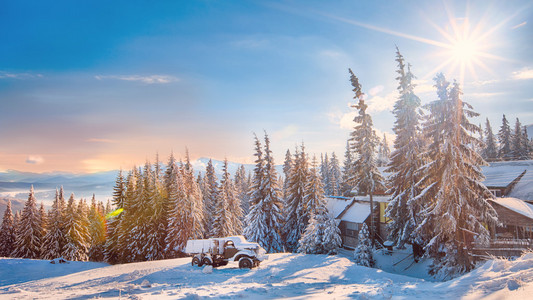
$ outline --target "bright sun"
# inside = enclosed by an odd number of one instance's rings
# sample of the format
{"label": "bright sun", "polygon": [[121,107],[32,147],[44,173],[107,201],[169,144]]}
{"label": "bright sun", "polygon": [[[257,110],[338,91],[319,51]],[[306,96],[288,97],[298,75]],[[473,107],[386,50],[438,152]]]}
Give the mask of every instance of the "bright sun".
{"label": "bright sun", "polygon": [[477,46],[474,41],[470,40],[459,40],[454,45],[453,43],[452,48],[451,50],[453,55],[456,60],[462,63],[466,63],[472,61],[478,51]]}

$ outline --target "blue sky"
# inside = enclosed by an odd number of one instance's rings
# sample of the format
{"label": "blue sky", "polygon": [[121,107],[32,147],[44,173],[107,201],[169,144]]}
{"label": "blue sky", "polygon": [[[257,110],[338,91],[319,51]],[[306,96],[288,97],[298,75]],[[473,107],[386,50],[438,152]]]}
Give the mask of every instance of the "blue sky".
{"label": "blue sky", "polygon": [[[188,147],[193,158],[208,157],[244,162],[252,162],[254,132],[261,134],[265,129],[271,136],[276,161],[281,164],[285,151],[304,141],[310,153],[335,152],[342,157],[354,112],[348,107],[352,97],[347,69],[351,67],[362,83],[377,131],[391,133],[394,120],[390,110],[396,96],[395,45],[399,47],[418,79],[418,93],[424,104],[435,99],[431,80],[437,71],[443,71],[449,80],[456,78],[464,84],[464,97],[482,116],[473,122],[481,123],[488,116],[496,132],[504,112],[513,126],[516,116],[525,124],[533,124],[533,4],[529,1],[286,1],[111,1],[3,1],[0,13],[0,168],[42,172],[56,170],[82,172],[126,168],[153,158],[157,151],[165,160],[171,149],[179,155]],[[477,52],[462,61],[472,65],[462,76],[458,66],[452,69],[455,43],[446,39],[446,34],[454,36],[454,27],[458,33],[469,33]]]}

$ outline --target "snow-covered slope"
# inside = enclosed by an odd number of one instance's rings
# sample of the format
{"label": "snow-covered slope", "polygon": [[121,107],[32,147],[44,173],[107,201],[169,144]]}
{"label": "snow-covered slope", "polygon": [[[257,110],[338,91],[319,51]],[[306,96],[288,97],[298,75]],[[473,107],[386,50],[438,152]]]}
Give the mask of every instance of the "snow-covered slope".
{"label": "snow-covered slope", "polygon": [[[271,254],[270,259],[262,263],[260,267],[252,270],[240,270],[235,263],[204,273],[202,268],[192,267],[188,258],[110,266],[92,263],[73,263],[65,265],[52,265],[45,261],[6,259],[0,259],[0,298],[78,299],[107,298],[179,299],[184,298],[195,299],[205,297],[233,299],[237,298],[260,299],[285,298],[306,299],[344,299],[348,298],[403,299],[527,299],[533,292],[533,252],[513,261],[491,260],[469,274],[447,282],[431,282],[355,265],[349,258],[338,256],[292,254]],[[78,264],[87,264],[86,270],[76,270]]]}

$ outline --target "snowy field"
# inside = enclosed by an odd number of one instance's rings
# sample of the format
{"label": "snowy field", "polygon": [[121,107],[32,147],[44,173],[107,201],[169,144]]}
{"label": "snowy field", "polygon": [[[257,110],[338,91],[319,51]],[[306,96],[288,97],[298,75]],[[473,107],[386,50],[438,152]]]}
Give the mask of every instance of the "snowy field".
{"label": "snowy field", "polygon": [[251,270],[240,270],[234,262],[208,273],[202,268],[192,267],[188,258],[110,266],[102,263],[74,262],[67,264],[53,265],[46,261],[18,259],[0,259],[0,299],[82,299],[105,298],[140,299],[191,299],[214,298],[232,299],[237,298],[260,299],[285,298],[300,299],[452,299],[529,299],[533,293],[533,252],[514,261],[490,260],[471,273],[447,282],[433,282],[358,266],[344,256],[290,254],[274,254],[258,268]]}

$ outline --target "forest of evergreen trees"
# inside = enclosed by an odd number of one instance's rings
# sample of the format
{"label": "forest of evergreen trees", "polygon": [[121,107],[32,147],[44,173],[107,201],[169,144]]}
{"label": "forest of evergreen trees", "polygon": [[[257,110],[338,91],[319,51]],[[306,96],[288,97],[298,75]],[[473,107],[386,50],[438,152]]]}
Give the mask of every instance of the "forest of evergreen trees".
{"label": "forest of evergreen trees", "polygon": [[[333,254],[341,244],[339,229],[327,210],[325,195],[336,196],[369,195],[371,212],[374,208],[372,195],[378,191],[385,191],[392,196],[386,212],[391,221],[389,225],[390,239],[399,249],[411,244],[421,248],[433,261],[430,273],[449,276],[471,270],[474,264],[468,258],[467,240],[488,241],[488,226],[498,223],[495,211],[487,202],[492,196],[484,185],[480,167],[488,161],[531,159],[532,143],[518,118],[513,131],[504,114],[499,134],[495,135],[487,118],[485,130],[468,120],[478,115],[469,104],[463,101],[461,88],[457,82],[449,83],[441,73],[434,78],[438,98],[424,106],[415,94],[411,68],[397,48],[396,55],[399,96],[392,111],[396,119],[393,130],[396,136],[391,153],[385,135],[382,140],[376,135],[358,78],[350,69],[349,74],[358,113],[354,120],[355,126],[348,139],[342,168],[335,153],[321,155],[319,164],[316,158],[310,158],[303,144],[285,155],[282,174],[277,173],[268,135],[261,139],[255,136],[255,168],[249,175],[242,165],[235,174],[229,174],[226,159],[219,179],[211,160],[204,170],[193,170],[187,151],[184,162],[178,162],[172,153],[166,164],[146,162],[145,166],[118,173],[114,187],[113,198],[106,206],[92,198],[90,205],[83,199],[76,200],[72,194],[66,202],[63,188],[58,189],[51,208],[47,213],[42,203],[38,209],[32,186],[23,211],[13,214],[10,203],[4,213],[0,234],[0,256],[28,258],[106,261],[112,264],[180,257],[188,239],[243,235],[250,241],[257,242],[269,252],[296,252]],[[372,212],[370,222],[360,233],[361,244],[355,252],[355,259],[362,265],[372,266],[371,248],[375,247],[376,222]],[[383,167],[388,177],[383,176],[377,167]]]}

